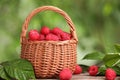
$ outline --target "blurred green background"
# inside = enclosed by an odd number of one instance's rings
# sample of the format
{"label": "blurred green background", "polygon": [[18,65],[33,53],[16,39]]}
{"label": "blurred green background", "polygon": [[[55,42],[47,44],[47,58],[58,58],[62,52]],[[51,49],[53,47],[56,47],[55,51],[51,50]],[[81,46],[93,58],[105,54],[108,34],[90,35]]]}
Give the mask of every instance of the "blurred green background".
{"label": "blurred green background", "polygon": [[[58,7],[68,13],[72,20],[75,25],[76,31],[77,29],[77,34],[79,41],[78,47],[77,50],[77,62],[80,64],[84,63],[86,64],[90,64],[90,61],[86,60],[82,60],[82,57],[88,53],[94,51],[98,51],[106,53],[109,52],[113,52],[113,48],[112,46],[117,43],[120,43],[120,30],[120,1],[118,0],[0,0],[0,62],[1,62],[14,59],[19,58],[20,52],[20,36],[22,27],[22,23],[23,25],[25,19],[30,12],[36,8],[45,5],[50,5]],[[61,30],[63,27],[65,31],[69,31],[69,28],[64,18],[56,13],[50,11],[46,11],[36,15],[31,21],[29,27],[29,29],[37,29],[39,30],[41,26],[45,25],[50,27],[51,28],[57,26],[61,27]],[[94,61],[91,62],[92,63],[94,63]]]}

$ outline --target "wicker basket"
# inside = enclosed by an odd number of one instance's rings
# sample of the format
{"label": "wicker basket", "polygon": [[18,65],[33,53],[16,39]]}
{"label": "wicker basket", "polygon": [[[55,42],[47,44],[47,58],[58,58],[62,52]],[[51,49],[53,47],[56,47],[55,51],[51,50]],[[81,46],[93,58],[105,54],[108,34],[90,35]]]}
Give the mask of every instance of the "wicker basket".
{"label": "wicker basket", "polygon": [[[72,73],[75,69],[76,61],[76,51],[78,39],[77,38],[75,28],[73,23],[69,16],[62,10],[56,7],[52,6],[43,6],[34,10],[29,14],[24,23],[22,27],[22,31],[20,39],[21,43],[21,58],[23,58],[29,60],[32,64],[33,65],[36,77],[37,78],[47,78],[54,77],[58,76],[59,72],[64,68],[68,68],[71,69]],[[50,10],[56,12],[60,14],[64,17],[70,28],[70,32],[72,36],[71,40],[61,41],[29,41],[26,36],[27,31],[28,27],[28,25],[32,17],[38,13],[42,11],[47,11],[45,10]]]}

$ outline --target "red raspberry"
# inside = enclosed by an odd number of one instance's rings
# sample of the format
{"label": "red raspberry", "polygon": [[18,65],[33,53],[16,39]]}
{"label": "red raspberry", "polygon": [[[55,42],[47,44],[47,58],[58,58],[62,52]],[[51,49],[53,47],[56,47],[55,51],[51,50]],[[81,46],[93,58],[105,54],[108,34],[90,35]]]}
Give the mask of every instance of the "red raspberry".
{"label": "red raspberry", "polygon": [[109,68],[108,68],[105,73],[105,76],[107,80],[114,80],[116,77],[116,73],[113,69]]}
{"label": "red raspberry", "polygon": [[65,32],[64,31],[61,35],[62,41],[66,40],[70,40],[71,35],[69,33]]}
{"label": "red raspberry", "polygon": [[36,41],[34,40],[39,40],[39,32],[36,30],[30,30],[28,36],[29,36],[29,40]]}
{"label": "red raspberry", "polygon": [[60,34],[56,35],[58,36],[59,40],[63,40],[62,39]]}
{"label": "red raspberry", "polygon": [[74,74],[80,74],[82,72],[82,68],[78,65],[76,65],[75,69]]}
{"label": "red raspberry", "polygon": [[55,35],[51,33],[47,35],[46,36],[46,40],[51,41],[51,40],[54,41],[58,41],[59,40],[58,36]]}
{"label": "red raspberry", "polygon": [[66,68],[62,70],[59,75],[60,80],[70,80],[72,77],[72,73],[70,69]]}
{"label": "red raspberry", "polygon": [[45,36],[43,34],[39,34],[39,40],[41,41],[45,39]]}
{"label": "red raspberry", "polygon": [[62,31],[63,32],[60,28],[56,27],[52,30],[51,31],[52,33],[56,35],[61,35]]}
{"label": "red raspberry", "polygon": [[89,75],[93,76],[97,75],[98,71],[98,66],[94,65],[90,66],[88,70],[89,74]]}
{"label": "red raspberry", "polygon": [[47,27],[45,26],[41,28],[40,33],[41,33],[45,35],[49,34],[50,33],[50,29]]}

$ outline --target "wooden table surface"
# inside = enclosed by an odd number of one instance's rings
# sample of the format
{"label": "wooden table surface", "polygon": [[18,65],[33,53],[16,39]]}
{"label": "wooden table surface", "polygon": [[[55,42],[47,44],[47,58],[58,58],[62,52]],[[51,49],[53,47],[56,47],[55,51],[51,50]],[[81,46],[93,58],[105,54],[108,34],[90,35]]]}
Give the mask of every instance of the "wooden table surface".
{"label": "wooden table surface", "polygon": [[[83,73],[78,75],[73,75],[71,80],[105,80],[105,76],[89,76],[89,74],[87,73]],[[58,79],[37,79],[40,80],[60,80]],[[115,80],[120,80],[120,76],[117,76]]]}

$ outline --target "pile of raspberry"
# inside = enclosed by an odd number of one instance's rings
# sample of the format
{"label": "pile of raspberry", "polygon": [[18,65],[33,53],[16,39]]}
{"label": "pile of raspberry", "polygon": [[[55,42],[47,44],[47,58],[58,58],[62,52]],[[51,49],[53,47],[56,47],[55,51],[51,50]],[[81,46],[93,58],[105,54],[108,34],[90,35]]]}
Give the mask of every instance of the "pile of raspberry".
{"label": "pile of raspberry", "polygon": [[52,30],[47,27],[48,26],[44,26],[39,30],[41,31],[38,31],[34,29],[35,30],[30,30],[28,35],[29,39],[29,40],[34,41],[44,41],[42,40],[49,41],[61,41],[70,40],[71,38],[71,34],[62,30],[58,27],[54,27]]}

